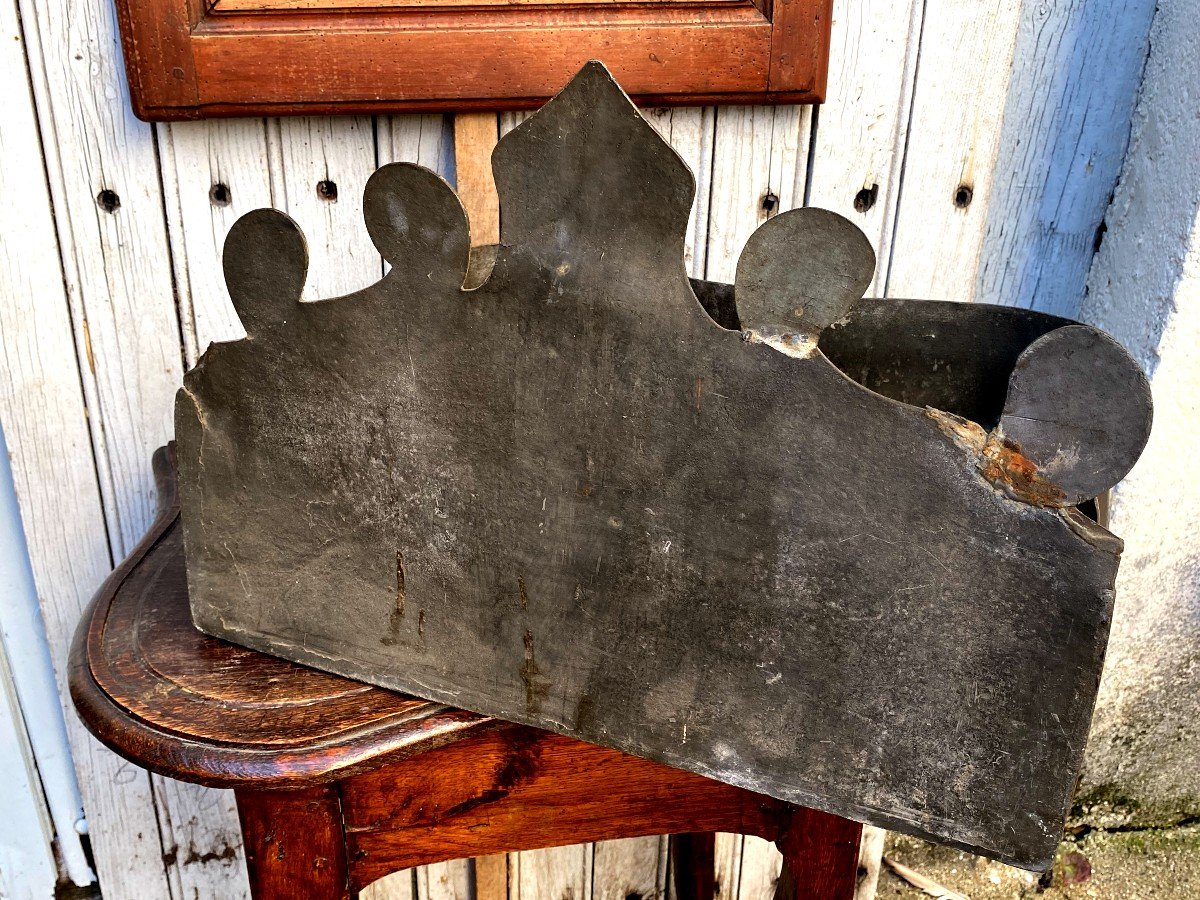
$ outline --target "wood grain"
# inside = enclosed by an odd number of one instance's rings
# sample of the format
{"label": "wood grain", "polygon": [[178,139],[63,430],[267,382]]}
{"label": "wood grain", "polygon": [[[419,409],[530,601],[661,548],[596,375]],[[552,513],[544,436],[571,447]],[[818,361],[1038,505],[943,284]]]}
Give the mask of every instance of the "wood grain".
{"label": "wood grain", "polygon": [[[40,595],[56,661],[65,660],[70,628],[109,565],[96,491],[96,464],[88,443],[87,414],[77,372],[87,366],[85,319],[68,316],[52,215],[41,180],[32,177],[12,182],[0,214],[5,223],[2,326],[6,368],[0,400]],[[192,294],[200,346],[185,350],[189,363],[212,337],[237,337],[241,326],[227,333],[232,313],[215,263],[228,224],[240,213],[265,204],[257,184],[269,182],[255,120],[171,126],[194,129],[175,143],[178,160],[170,163],[165,129],[158,131],[171,249],[182,305]],[[11,84],[25,80],[24,50],[39,98],[49,170],[59,169],[59,146],[70,162],[99,127],[111,122],[135,145],[132,168],[155,176],[153,135],[121,115],[127,101],[121,75],[110,76],[114,30],[108,3],[39,3],[21,2],[24,27]],[[879,17],[900,13],[870,0],[863,4],[837,3],[831,83],[819,126],[812,173],[812,202],[838,209],[860,189],[861,174],[838,141],[825,141],[825,126],[839,120],[882,164],[879,201],[865,223],[883,208],[887,185],[899,186],[901,154],[889,158],[877,135],[887,124],[876,117],[893,85],[879,60]],[[142,899],[168,897],[151,805],[139,819],[138,802],[151,803],[149,781],[86,738],[73,714],[67,717],[91,826],[91,840],[108,894]],[[1022,97],[1046,104],[1066,134],[1072,114],[1054,98],[1119,88],[1117,74],[1094,47],[1099,39],[1112,48],[1119,32],[1089,32],[1087,3],[1024,12],[1037,43],[1018,45],[1017,80],[1026,85]],[[1018,273],[1007,269],[1020,235],[1011,229],[986,246],[979,270],[989,272],[984,297],[1001,302],[1038,302],[1017,279],[1030,272],[1056,274],[1037,254],[1048,252],[1042,243]],[[1049,176],[1041,150],[1025,139],[1007,171],[1013,187],[991,219],[1013,221],[1036,206],[1027,196]],[[86,203],[68,210],[60,181],[58,222],[69,266],[109,272],[116,293],[138,293],[143,303],[165,295],[146,293],[146,279],[128,282],[119,266],[102,270],[94,253],[76,260],[72,231],[100,213]],[[438,143],[439,115],[380,118],[377,149],[379,161],[417,157],[389,152],[389,145],[434,148]],[[0,137],[6,159],[23,172],[41,172],[43,165],[32,107],[26,115],[13,103]],[[1102,64],[1113,85],[1096,85],[1072,70],[1057,69],[1052,92],[1046,93],[1052,61],[1043,54],[1072,51],[1058,36],[1071,36],[1080,20],[1093,52],[1071,57],[1085,64]],[[690,163],[702,182],[692,222],[698,232],[699,267],[706,250],[708,165]],[[741,835],[718,837],[719,865],[730,872],[735,888]],[[64,78],[80,79],[95,96],[80,105],[50,96]],[[673,109],[670,117],[704,115],[705,140],[733,125],[729,116],[714,124],[712,109]],[[233,207],[215,208],[207,199],[209,174],[233,187]],[[125,252],[140,265],[157,266],[155,242],[133,237]],[[887,40],[909,43],[889,50],[915,62],[920,28],[908,35],[892,34]],[[94,173],[115,171],[94,149],[78,165]],[[967,59],[944,76],[953,80],[995,60]],[[134,212],[143,234],[159,215],[152,203]],[[952,46],[958,35],[929,34],[926,49]],[[170,194],[173,180],[182,185],[183,216],[176,216]],[[420,162],[445,173],[448,169],[422,148]],[[216,842],[196,847],[199,853],[220,853],[226,848]],[[203,820],[211,814],[207,806],[182,811]],[[52,52],[43,55],[39,33],[45,27]],[[1099,219],[1077,223],[1080,232],[1094,232]],[[181,328],[186,342],[193,339],[186,314]],[[109,362],[136,371],[140,360]],[[1113,122],[1087,116],[1088,129]],[[67,111],[51,116],[52,101]],[[1145,48],[1135,48],[1139,68]],[[1027,115],[1040,122],[1036,105]],[[1013,127],[1030,135],[1020,119]],[[72,324],[80,337],[72,348]],[[367,159],[377,150],[359,148]]]}
{"label": "wood grain", "polygon": [[974,300],[1002,119],[1003,99],[1010,79],[1020,0],[995,0],[965,5],[948,0],[930,0],[925,5],[921,47],[904,164],[903,189],[899,202],[886,289],[889,296],[965,301]]}
{"label": "wood grain", "polygon": [[901,163],[905,145],[920,38],[923,4],[914,0],[865,0],[837,5],[834,10],[829,92],[813,127],[812,150],[813,161],[807,204],[835,211],[853,221],[870,238],[879,262],[869,296],[881,295],[885,286],[902,175]]}
{"label": "wood grain", "polygon": [[238,792],[238,806],[245,843],[251,893],[258,900],[272,900],[285,897],[297,900],[350,900],[348,865],[343,837],[341,802],[336,786],[322,785],[291,791],[255,791],[244,789]]}
{"label": "wood grain", "polygon": [[[352,857],[356,860],[356,879],[364,883],[392,868],[420,864],[451,855],[475,855],[617,837],[678,831],[747,830],[774,839],[789,807],[766,797],[608,749],[532,729],[513,727],[445,745],[414,760],[347,779],[344,783],[344,808]],[[542,872],[517,874],[515,882],[541,876]],[[487,826],[477,826],[481,815]]]}
{"label": "wood grain", "polygon": [[363,225],[363,189],[376,165],[374,126],[369,116],[331,118],[295,117],[269,121],[268,135],[275,202],[299,223],[309,237],[310,262],[303,298],[312,299],[343,295],[360,289],[380,278],[381,260]]}
{"label": "wood grain", "polygon": [[737,260],[746,241],[758,226],[779,212],[803,205],[811,118],[811,109],[797,106],[751,106],[721,108],[717,112],[704,277],[716,281],[733,283]]}
{"label": "wood grain", "polygon": [[1132,113],[1149,44],[1149,28],[1157,5],[1151,0],[1130,0],[1117,6],[1073,0],[1057,3],[1022,4],[1012,72],[1006,88],[1005,108],[983,251],[977,274],[979,301],[1030,307],[1068,317],[1077,317],[1103,222],[1129,144]]}
{"label": "wood grain", "polygon": [[[11,86],[0,144],[6,164],[21,168],[0,201],[5,237],[0,255],[0,334],[3,344],[0,408],[48,643],[66,709],[67,653],[79,614],[128,538],[142,527],[149,509],[147,443],[162,440],[170,408],[163,386],[179,378],[178,337],[162,342],[174,328],[169,269],[164,256],[148,261],[140,255],[165,244],[151,130],[114,112],[123,93],[114,58],[95,49],[116,35],[108,3],[78,3],[68,16],[55,3],[19,3],[20,27],[5,28],[4,81]],[[70,749],[89,821],[96,869],[110,898],[167,897],[170,887],[151,779],[93,742],[75,716],[65,716]],[[122,203],[111,215],[97,205],[98,194],[111,189]],[[16,4],[6,7],[6,26],[19,15]]]}
{"label": "wood grain", "polygon": [[464,110],[536,107],[550,98],[587,59],[604,59],[631,93],[644,102],[669,105],[721,102],[802,102],[822,99],[827,68],[831,0],[794,0],[769,7],[746,0],[699,0],[693,3],[655,2],[474,4],[457,9],[442,4],[362,5],[307,3],[265,7],[257,1],[220,3],[210,8],[190,7],[187,0],[120,1],[119,10],[133,108],[144,119],[169,120],[214,116]]}
{"label": "wood grain", "polygon": [[454,117],[454,144],[457,193],[466,210],[470,230],[472,247],[486,246],[498,243],[500,239],[500,206],[491,164],[491,154],[499,138],[497,115],[493,113],[460,113]]}
{"label": "wood grain", "polygon": [[191,625],[184,579],[182,546],[175,514],[168,510],[129,559],[106,582],[88,616],[72,658],[71,688],[78,710],[94,734],[146,768],[204,784],[227,786],[273,785],[328,780],[371,763],[381,755],[410,753],[465,731],[495,727],[488,719],[303,668],[204,636]]}

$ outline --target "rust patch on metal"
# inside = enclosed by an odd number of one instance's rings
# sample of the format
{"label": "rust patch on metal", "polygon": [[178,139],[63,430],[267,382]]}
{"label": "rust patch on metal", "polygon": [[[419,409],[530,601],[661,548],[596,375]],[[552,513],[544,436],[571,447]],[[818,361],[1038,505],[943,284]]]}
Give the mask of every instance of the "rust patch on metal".
{"label": "rust patch on metal", "polygon": [[1062,488],[1042,476],[1036,462],[1023,455],[1020,445],[1014,441],[1006,439],[997,429],[990,434],[982,449],[979,470],[988,481],[1014,499],[1041,507],[1061,507],[1070,505]]}
{"label": "rust patch on metal", "polygon": [[978,424],[962,417],[928,407],[925,412],[956,445],[979,457],[978,468],[984,478],[1011,499],[1041,507],[1061,508],[1070,505],[1062,488],[1043,476],[1036,463],[1024,455],[1018,443],[1004,437],[998,429],[989,434]]}

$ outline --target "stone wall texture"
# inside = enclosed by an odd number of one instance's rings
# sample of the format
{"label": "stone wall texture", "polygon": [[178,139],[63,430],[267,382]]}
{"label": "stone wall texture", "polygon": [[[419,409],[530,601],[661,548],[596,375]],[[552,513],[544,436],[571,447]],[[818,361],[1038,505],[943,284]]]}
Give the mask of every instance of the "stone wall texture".
{"label": "stone wall texture", "polygon": [[1197,42],[1200,0],[1161,0],[1151,30],[1151,50],[1134,119],[1130,149],[1107,219],[1107,232],[1090,273],[1080,318],[1107,330],[1130,349],[1151,377],[1156,416],[1150,443],[1135,469],[1114,492],[1110,528],[1126,540],[1109,654],[1079,792],[1077,814],[1099,826],[1167,825],[1200,815],[1200,478],[1194,468],[1200,443],[1200,46]]}

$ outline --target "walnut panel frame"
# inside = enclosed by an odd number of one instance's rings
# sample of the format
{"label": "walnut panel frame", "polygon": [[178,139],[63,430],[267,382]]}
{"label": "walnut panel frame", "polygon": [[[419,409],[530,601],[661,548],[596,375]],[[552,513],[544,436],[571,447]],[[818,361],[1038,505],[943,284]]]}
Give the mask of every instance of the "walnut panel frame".
{"label": "walnut panel frame", "polygon": [[657,105],[736,103],[820,102],[826,85],[832,0],[549,0],[200,0],[116,0],[134,114],[146,121],[163,121],[235,116],[388,113],[535,108],[545,102],[589,59],[603,60],[638,103]]}

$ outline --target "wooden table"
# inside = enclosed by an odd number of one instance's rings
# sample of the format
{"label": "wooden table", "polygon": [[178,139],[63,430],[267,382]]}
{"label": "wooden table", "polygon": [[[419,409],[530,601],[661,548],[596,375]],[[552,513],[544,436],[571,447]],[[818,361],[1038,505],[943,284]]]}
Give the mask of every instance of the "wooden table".
{"label": "wooden table", "polygon": [[106,581],[79,626],[71,660],[71,692],[82,719],[98,738],[129,761],[172,778],[235,789],[254,898],[347,899],[366,885],[396,870],[452,859],[650,834],[687,835],[673,842],[673,867],[679,900],[713,897],[712,832],[723,831],[756,835],[775,842],[785,858],[776,898],[851,898],[854,888],[860,828],[855,822],[790,804],[596,745],[482,716],[319,672],[205,636],[193,627],[188,608],[184,552],[171,456],[165,448],[155,455],[160,501],[157,519],[141,543]]}

